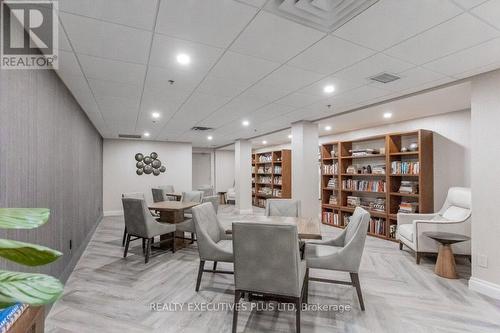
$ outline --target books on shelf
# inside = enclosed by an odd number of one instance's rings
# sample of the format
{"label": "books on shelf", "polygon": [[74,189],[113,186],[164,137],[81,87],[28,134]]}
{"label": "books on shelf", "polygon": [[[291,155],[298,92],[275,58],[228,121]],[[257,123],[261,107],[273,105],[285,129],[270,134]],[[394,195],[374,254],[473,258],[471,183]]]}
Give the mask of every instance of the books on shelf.
{"label": "books on shelf", "polygon": [[275,166],[274,167],[274,174],[281,174],[282,172],[282,166],[277,165]]}
{"label": "books on shelf", "polygon": [[403,201],[399,204],[399,208],[398,213],[414,213],[418,212],[418,203],[416,202]]}
{"label": "books on shelf", "polygon": [[386,173],[386,169],[385,165],[380,164],[378,165],[373,165],[371,168],[372,170],[372,174],[376,174],[385,175]]}
{"label": "books on shelf", "polygon": [[260,187],[258,191],[258,193],[262,195],[271,196],[272,194],[272,188],[270,187]]}
{"label": "books on shelf", "polygon": [[372,211],[376,211],[385,212],[386,202],[387,201],[383,198],[368,198],[356,196],[347,196],[347,206],[350,207],[361,207]]}
{"label": "books on shelf", "polygon": [[363,156],[374,155],[378,155],[380,150],[368,148],[364,148],[362,149],[353,149],[349,150],[349,151],[353,157]]}
{"label": "books on shelf", "polygon": [[275,189],[277,188],[273,189],[272,193],[273,197],[277,197],[281,198],[282,194],[282,190],[280,189]]}
{"label": "books on shelf", "polygon": [[278,185],[282,185],[282,177],[280,176],[275,176],[273,179],[273,184]]}
{"label": "books on shelf", "polygon": [[389,237],[393,239],[397,238],[396,237],[397,224],[396,226],[396,224],[391,224],[389,228]]}
{"label": "books on shelf", "polygon": [[418,182],[414,181],[401,181],[400,187],[399,189],[399,193],[412,194],[417,194],[418,192]]}
{"label": "books on shelf", "polygon": [[391,164],[391,173],[393,174],[397,174],[418,175],[419,173],[419,162],[417,161],[393,161]]}
{"label": "books on shelf", "polygon": [[370,201],[369,205],[369,209],[373,211],[377,211],[384,212],[386,211],[386,200],[383,198],[377,198],[374,200]]}
{"label": "books on shelf", "polygon": [[376,192],[386,192],[386,184],[385,180],[368,180],[348,179],[344,179],[342,182],[342,188],[345,190],[359,191]]}
{"label": "books on shelf", "polygon": [[323,212],[322,217],[323,222],[329,224],[336,226],[340,226],[340,221],[338,213],[330,212],[325,212],[327,211]]}
{"label": "books on shelf", "polygon": [[336,195],[330,195],[329,200],[329,204],[332,205],[338,205],[338,200]]}
{"label": "books on shelf", "polygon": [[327,184],[327,188],[332,189],[338,189],[338,179],[336,178],[330,178]]}
{"label": "books on shelf", "polygon": [[361,198],[357,196],[347,196],[347,206],[352,207],[362,206],[361,205]]}
{"label": "books on shelf", "polygon": [[373,234],[381,235],[385,235],[385,219],[379,218],[370,218],[369,224],[368,231],[369,232]]}
{"label": "books on shelf", "polygon": [[267,163],[272,162],[272,154],[268,154],[264,155],[259,155],[259,163]]}
{"label": "books on shelf", "polygon": [[336,162],[330,165],[329,164],[325,164],[323,165],[322,174],[325,175],[333,175],[338,174],[338,162]]}
{"label": "books on shelf", "polygon": [[257,173],[266,174],[271,174],[272,172],[272,168],[269,166],[261,166],[257,169]]}

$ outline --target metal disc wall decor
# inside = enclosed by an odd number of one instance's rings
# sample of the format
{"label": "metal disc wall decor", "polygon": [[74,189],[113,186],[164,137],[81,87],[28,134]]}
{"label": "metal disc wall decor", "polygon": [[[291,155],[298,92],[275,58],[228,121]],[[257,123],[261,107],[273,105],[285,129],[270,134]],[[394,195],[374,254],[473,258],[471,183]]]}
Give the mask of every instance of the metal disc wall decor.
{"label": "metal disc wall decor", "polygon": [[159,176],[162,173],[166,173],[166,168],[158,158],[158,154],[156,152],[152,152],[148,155],[144,155],[140,153],[135,154],[136,168],[137,168],[136,173],[138,176],[145,174],[147,175],[152,174],[155,176]]}

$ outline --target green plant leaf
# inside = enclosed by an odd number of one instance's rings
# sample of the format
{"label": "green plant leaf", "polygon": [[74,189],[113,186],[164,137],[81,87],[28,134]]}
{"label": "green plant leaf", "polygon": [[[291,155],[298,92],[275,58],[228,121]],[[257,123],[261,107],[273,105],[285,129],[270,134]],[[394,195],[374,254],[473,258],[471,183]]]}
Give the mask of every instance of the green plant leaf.
{"label": "green plant leaf", "polygon": [[47,264],[53,262],[63,254],[61,252],[42,246],[41,246],[12,240],[0,239],[0,256],[11,261],[28,266],[38,266]]}
{"label": "green plant leaf", "polygon": [[46,208],[0,208],[0,229],[31,229],[36,228],[44,224],[49,220],[50,210]]}
{"label": "green plant leaf", "polygon": [[60,296],[63,290],[63,286],[59,280],[53,277],[43,274],[26,273],[5,271],[0,271],[0,305],[9,305],[18,302],[35,306],[39,306],[55,302]]}

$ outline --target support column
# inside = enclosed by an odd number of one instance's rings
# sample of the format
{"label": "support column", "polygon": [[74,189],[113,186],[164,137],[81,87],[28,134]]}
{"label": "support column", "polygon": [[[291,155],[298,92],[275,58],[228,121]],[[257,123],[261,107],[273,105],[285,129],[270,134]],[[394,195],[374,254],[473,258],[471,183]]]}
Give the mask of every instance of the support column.
{"label": "support column", "polygon": [[318,134],[318,125],[307,121],[302,121],[292,124],[292,198],[301,201],[301,211],[303,217],[311,217],[318,218],[320,212],[319,205],[319,191],[318,148],[319,143]]}
{"label": "support column", "polygon": [[236,208],[240,214],[250,214],[253,212],[252,205],[252,184],[251,180],[252,174],[252,153],[250,140],[237,140],[235,143],[235,180],[236,202]]}

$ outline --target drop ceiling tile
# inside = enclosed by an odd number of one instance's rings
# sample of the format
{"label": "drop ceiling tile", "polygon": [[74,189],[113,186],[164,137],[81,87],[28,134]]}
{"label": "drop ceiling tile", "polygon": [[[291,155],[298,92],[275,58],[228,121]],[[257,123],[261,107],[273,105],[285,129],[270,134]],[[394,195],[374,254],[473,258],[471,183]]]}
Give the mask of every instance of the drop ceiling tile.
{"label": "drop ceiling tile", "polygon": [[287,60],[296,55],[323,37],[325,34],[316,30],[263,11],[261,11],[232,45],[230,49],[237,52],[270,60],[282,62]]}
{"label": "drop ceiling tile", "polygon": [[252,113],[249,117],[250,121],[256,123],[260,122],[264,122],[292,111],[295,109],[294,107],[280,104],[272,103],[261,108]]}
{"label": "drop ceiling tile", "polygon": [[233,0],[220,0],[216,1],[196,0],[165,0],[161,2],[157,23],[156,31],[173,37],[207,44],[224,48],[230,44],[250,21],[257,11],[257,9],[237,2]]}
{"label": "drop ceiling tile", "polygon": [[[336,75],[325,78],[306,87],[298,91],[301,93],[318,96],[325,98],[331,97],[361,86],[366,83],[361,83],[344,79],[339,79]],[[333,85],[335,89],[333,93],[324,93],[324,87],[328,85]]]}
{"label": "drop ceiling tile", "polygon": [[221,78],[231,79],[243,83],[254,83],[280,66],[280,63],[241,54],[235,52],[227,51],[214,67],[210,73]]}
{"label": "drop ceiling tile", "polygon": [[386,84],[375,82],[369,85],[392,91],[400,91],[408,89],[430,82],[438,80],[444,78],[444,75],[435,72],[421,67],[416,67],[404,72],[399,74],[401,79]]}
{"label": "drop ceiling tile", "polygon": [[229,102],[230,98],[219,96],[204,94],[199,92],[195,92],[176,114],[173,118],[185,118],[197,122],[203,119],[216,110],[228,102]]}
{"label": "drop ceiling tile", "polygon": [[290,106],[297,108],[300,108],[309,105],[318,101],[326,97],[322,96],[314,95],[299,93],[293,93],[291,94],[286,96],[276,101],[276,104],[280,104]]}
{"label": "drop ceiling tile", "polygon": [[488,0],[451,0],[461,7],[465,9],[469,9],[479,5]]}
{"label": "drop ceiling tile", "polygon": [[465,13],[451,20],[406,41],[386,51],[386,54],[403,59],[416,64],[422,64],[478,44],[498,36],[500,36],[500,32],[496,30],[467,13]]}
{"label": "drop ceiling tile", "polygon": [[89,79],[89,83],[93,92],[97,96],[106,96],[122,98],[127,98],[139,100],[141,96],[142,90],[142,86],[125,83],[106,81],[93,79]]}
{"label": "drop ceiling tile", "polygon": [[145,76],[146,66],[139,64],[135,64],[85,55],[81,54],[77,54],[78,59],[79,59],[85,74],[88,78],[132,84],[138,85],[142,85]]}
{"label": "drop ceiling tile", "polygon": [[103,115],[118,115],[135,119],[137,118],[138,109],[139,105],[139,100],[137,99],[122,98],[112,97],[104,95],[95,95],[97,103]]}
{"label": "drop ceiling tile", "polygon": [[[390,91],[382,89],[370,85],[366,85],[349,91],[331,99],[332,105],[343,106],[362,102],[390,94]],[[336,99],[340,103],[335,103]]]}
{"label": "drop ceiling tile", "polygon": [[313,72],[300,69],[292,66],[285,65],[276,70],[259,82],[259,84],[262,84],[274,86],[279,86],[286,89],[293,91],[306,86],[322,78],[324,75]]}
{"label": "drop ceiling tile", "polygon": [[147,57],[151,39],[152,32],[137,29],[80,16],[61,12],[60,18],[66,30],[67,35],[77,53],[81,53],[100,57],[143,64],[147,63]]}
{"label": "drop ceiling tile", "polygon": [[479,74],[488,72],[494,70],[496,70],[500,68],[500,61],[496,61],[498,62],[493,63],[470,70],[457,74],[454,75],[454,78],[459,79],[465,78]]}
{"label": "drop ceiling tile", "polygon": [[500,38],[498,38],[473,47],[440,59],[436,61],[425,64],[424,67],[428,68],[436,72],[439,72],[451,76],[468,71],[472,71],[477,68],[494,63],[500,62]]}
{"label": "drop ceiling tile", "polygon": [[59,10],[65,12],[111,22],[147,30],[152,30],[156,12],[157,2],[160,0],[65,0],[59,2]]}
{"label": "drop ceiling tile", "polygon": [[497,0],[491,0],[473,9],[472,13],[478,16],[482,19],[494,26],[498,29],[500,29],[500,2]]}
{"label": "drop ceiling tile", "polygon": [[249,84],[242,84],[233,80],[229,79],[224,79],[217,77],[213,75],[208,75],[203,81],[198,88],[197,91],[206,94],[228,97],[234,97],[238,95],[242,92],[247,88],[248,88]]}
{"label": "drop ceiling tile", "polygon": [[243,3],[244,3],[257,8],[261,8],[266,2],[268,0],[235,0]]}
{"label": "drop ceiling tile", "polygon": [[[192,71],[188,69],[184,70],[180,68],[176,68],[168,69],[149,65],[145,84],[147,89],[156,93],[161,93],[170,90],[181,90],[187,92],[188,94],[194,90],[201,82],[205,74],[198,71]],[[175,81],[170,84],[170,80]]]}
{"label": "drop ceiling tile", "polygon": [[272,102],[281,98],[294,91],[292,89],[288,89],[280,86],[264,84],[259,82],[248,89],[238,97],[247,98],[255,98],[259,100],[264,100],[267,102]]}
{"label": "drop ceiling tile", "polygon": [[[195,76],[199,76],[203,77],[221,56],[223,49],[218,48],[174,38],[158,34],[155,34],[150,59],[150,65],[164,68],[171,72],[174,80],[180,79],[182,76],[186,75],[190,77]],[[191,60],[190,64],[186,65],[182,65],[177,62],[176,58],[178,54],[186,54],[190,56]]]}
{"label": "drop ceiling tile", "polygon": [[335,35],[372,49],[380,51],[399,43],[412,36],[449,19],[461,13],[461,9],[449,1],[421,0],[381,0],[334,32]]}
{"label": "drop ceiling tile", "polygon": [[153,90],[146,89],[142,98],[141,105],[141,114],[147,115],[150,120],[151,118],[151,112],[159,112],[161,115],[160,121],[166,121],[171,118],[174,114],[186,100],[191,92],[188,92],[173,88],[161,92]]}
{"label": "drop ceiling tile", "polygon": [[267,101],[256,98],[242,97],[237,97],[229,102],[200,122],[201,126],[215,127],[217,128],[223,125],[233,121],[238,121],[238,125],[237,129],[241,127],[241,121],[246,118],[254,111],[267,104]]}
{"label": "drop ceiling tile", "polygon": [[373,54],[373,51],[333,36],[328,36],[311,47],[290,61],[289,64],[300,68],[324,74],[331,74],[351,65]]}

